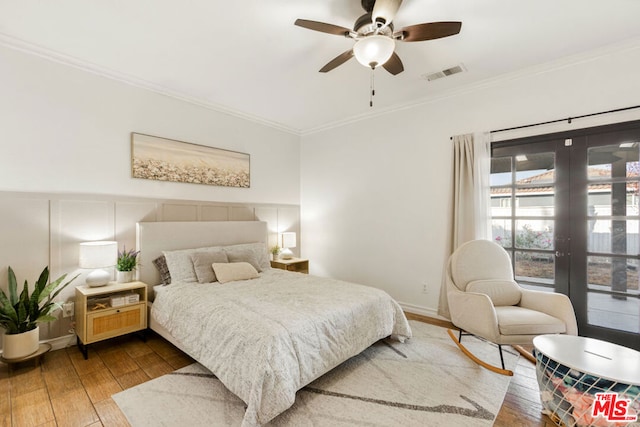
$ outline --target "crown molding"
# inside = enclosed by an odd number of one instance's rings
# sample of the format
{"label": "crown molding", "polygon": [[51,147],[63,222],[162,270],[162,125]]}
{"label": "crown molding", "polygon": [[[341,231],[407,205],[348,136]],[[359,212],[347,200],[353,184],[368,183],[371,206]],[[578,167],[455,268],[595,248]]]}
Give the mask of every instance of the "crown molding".
{"label": "crown molding", "polygon": [[211,110],[273,128],[277,130],[300,136],[300,130],[296,129],[224,106],[195,97],[189,96],[160,85],[86,61],[52,50],[0,32],[0,46],[30,54],[106,78],[173,98]]}

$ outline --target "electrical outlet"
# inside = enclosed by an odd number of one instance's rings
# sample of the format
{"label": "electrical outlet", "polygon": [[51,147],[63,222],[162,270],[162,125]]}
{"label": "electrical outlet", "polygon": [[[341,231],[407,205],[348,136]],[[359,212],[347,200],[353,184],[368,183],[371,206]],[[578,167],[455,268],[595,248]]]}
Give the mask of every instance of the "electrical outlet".
{"label": "electrical outlet", "polygon": [[428,285],[425,281],[425,283],[423,283],[423,286],[422,293],[427,294],[428,292]]}
{"label": "electrical outlet", "polygon": [[72,317],[74,314],[74,301],[65,302],[62,306],[63,317]]}

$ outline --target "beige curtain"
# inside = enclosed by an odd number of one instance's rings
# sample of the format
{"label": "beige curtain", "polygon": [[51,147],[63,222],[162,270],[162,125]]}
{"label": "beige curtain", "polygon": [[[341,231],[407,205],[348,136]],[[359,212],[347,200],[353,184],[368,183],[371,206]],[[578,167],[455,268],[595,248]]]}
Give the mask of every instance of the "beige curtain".
{"label": "beige curtain", "polygon": [[[453,251],[464,242],[476,239],[491,239],[489,178],[490,174],[490,137],[488,133],[453,136],[453,213],[451,235],[451,251]],[[447,266],[445,261],[443,277],[437,314],[450,319],[447,298],[446,286],[447,276]]]}

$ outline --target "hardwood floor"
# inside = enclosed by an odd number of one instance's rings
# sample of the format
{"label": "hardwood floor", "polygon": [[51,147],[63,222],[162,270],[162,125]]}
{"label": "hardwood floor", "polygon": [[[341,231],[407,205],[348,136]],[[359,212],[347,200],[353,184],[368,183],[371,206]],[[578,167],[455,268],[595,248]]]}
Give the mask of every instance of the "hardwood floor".
{"label": "hardwood floor", "polygon": [[[0,363],[0,427],[55,427],[87,426],[94,427],[128,426],[127,421],[111,397],[115,393],[191,364],[193,360],[158,335],[150,332],[146,343],[134,335],[117,338],[90,346],[88,360],[84,360],[76,346],[47,353],[41,365],[36,367],[31,363],[22,364],[9,371],[8,366]],[[525,426],[550,427],[555,425],[547,416],[542,416],[534,365],[521,356],[494,426],[505,427]],[[453,327],[446,322],[408,314],[409,318],[448,327]]]}
{"label": "hardwood floor", "polygon": [[193,363],[192,359],[154,333],[148,333],[147,341],[143,342],[137,335],[130,335],[95,344],[89,347],[89,357],[86,361],[76,346],[47,353],[41,365],[35,369],[33,362],[17,365],[11,372],[5,364],[0,363],[0,427],[56,426],[60,427],[75,426],[129,426],[126,420],[110,395]]}

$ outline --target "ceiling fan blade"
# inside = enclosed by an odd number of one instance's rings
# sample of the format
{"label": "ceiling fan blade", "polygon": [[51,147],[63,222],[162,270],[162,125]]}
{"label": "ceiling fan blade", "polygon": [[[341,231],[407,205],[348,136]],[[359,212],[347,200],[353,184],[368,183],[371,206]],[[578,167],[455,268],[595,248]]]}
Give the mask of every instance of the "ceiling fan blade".
{"label": "ceiling fan blade", "polygon": [[346,51],[336,57],[328,63],[321,69],[318,71],[324,73],[328,72],[341,65],[350,59],[354,56],[353,49]]}
{"label": "ceiling fan blade", "polygon": [[403,64],[398,55],[394,52],[390,58],[383,66],[387,71],[393,75],[396,75],[404,71],[404,69]]}
{"label": "ceiling fan blade", "polygon": [[294,24],[301,27],[325,33],[343,36],[347,36],[351,33],[350,29],[331,24],[315,21],[301,19],[297,19]]}
{"label": "ceiling fan blade", "polygon": [[429,40],[451,36],[459,33],[461,28],[462,22],[434,22],[428,23],[418,24],[402,28],[394,36],[398,34],[401,35],[400,40],[407,42],[413,42]]}
{"label": "ceiling fan blade", "polygon": [[372,11],[372,21],[377,24],[379,28],[383,27],[390,24],[393,20],[403,0],[376,0],[374,7]]}

